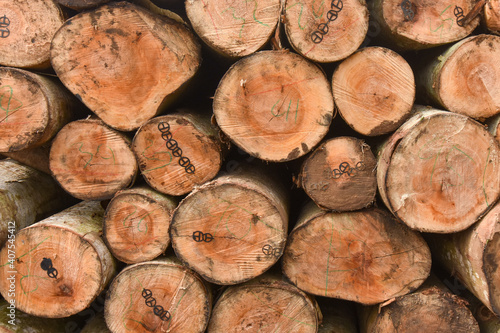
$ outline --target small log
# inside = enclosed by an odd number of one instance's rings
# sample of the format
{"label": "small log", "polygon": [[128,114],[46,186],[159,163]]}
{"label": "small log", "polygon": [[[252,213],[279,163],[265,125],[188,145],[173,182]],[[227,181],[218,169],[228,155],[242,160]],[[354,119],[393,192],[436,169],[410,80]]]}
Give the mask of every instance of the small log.
{"label": "small log", "polygon": [[[82,202],[22,230],[0,250],[0,293],[8,301],[14,300],[18,309],[26,313],[41,317],[54,318],[68,317],[87,308],[106,286],[115,274],[115,261],[100,236],[104,211],[99,202]],[[15,286],[15,295],[9,295],[12,281]]]}
{"label": "small log", "polygon": [[8,240],[14,239],[16,232],[69,206],[71,201],[66,194],[50,176],[18,162],[10,159],[0,160],[0,247]]}
{"label": "small log", "polygon": [[445,0],[428,1],[408,0],[375,0],[367,2],[371,16],[380,28],[381,33],[380,37],[393,47],[399,50],[416,50],[430,48],[460,40],[472,33],[479,23],[479,18],[475,18],[465,25],[465,18],[475,5],[476,0],[459,0],[455,1]]}
{"label": "small log", "polygon": [[13,152],[36,147],[48,142],[70,119],[71,113],[70,109],[74,106],[71,95],[65,90],[61,84],[47,77],[16,68],[2,67],[0,71],[0,152]]}
{"label": "small log", "polygon": [[177,196],[189,193],[195,186],[199,186],[215,177],[221,168],[225,147],[220,139],[218,131],[210,122],[210,118],[192,113],[176,113],[154,118],[142,125],[133,139],[132,148],[138,161],[140,170],[147,183],[153,188],[160,192]]}
{"label": "small log", "polygon": [[17,310],[15,303],[10,303],[3,299],[0,302],[0,332],[5,333],[30,332],[41,333],[66,332],[75,332],[68,330],[70,327],[74,327],[68,318],[60,319],[42,318],[30,315]]}
{"label": "small log", "polygon": [[63,84],[108,125],[119,130],[126,131],[136,129],[146,121],[163,111],[183,85],[195,74],[200,64],[200,47],[187,26],[173,19],[155,14],[143,8],[127,2],[118,2],[102,6],[94,10],[83,12],[66,21],[54,37],[51,50],[52,64]]}
{"label": "small log", "polygon": [[500,83],[496,83],[500,76],[500,69],[498,65],[500,58],[500,36],[482,34],[467,38],[453,45],[418,71],[417,82],[418,89],[425,92],[426,97],[431,101],[440,105],[447,110],[466,115],[481,121],[500,113]]}
{"label": "small log", "polygon": [[177,200],[168,196],[159,193],[145,186],[144,186],[118,191],[107,206],[104,218],[103,237],[113,255],[119,260],[129,264],[152,260],[164,253],[170,243],[169,233],[171,217],[174,209],[177,205]]}
{"label": "small log", "polygon": [[110,1],[111,0],[56,0],[54,1],[61,5],[78,11],[95,7],[102,5]]}
{"label": "small log", "polygon": [[273,276],[264,275],[258,278],[237,286],[228,287],[219,297],[214,307],[207,332],[240,332],[244,331],[255,332],[274,332],[278,333],[293,332],[300,333],[317,332],[321,317],[316,301],[296,287]]}
{"label": "small log", "polygon": [[462,232],[448,235],[428,235],[428,242],[436,258],[448,271],[453,273],[479,300],[498,316],[500,316],[500,291],[498,283],[500,276],[498,252],[500,241],[500,224],[498,217],[500,214],[500,204],[497,203],[481,220],[472,227]]}
{"label": "small log", "polygon": [[323,142],[314,152],[310,154],[303,164],[299,179],[301,186],[310,198],[320,207],[338,211],[348,211],[360,209],[371,205],[374,201],[377,188],[376,173],[376,160],[368,145],[362,140],[351,137],[337,137]]}
{"label": "small log", "polygon": [[388,209],[398,218],[412,228],[424,232],[449,233],[464,230],[478,220],[481,215],[495,203],[500,194],[500,146],[491,134],[480,124],[468,117],[450,112],[416,107],[414,115],[393,134],[381,149],[377,169],[377,176],[380,195]]}
{"label": "small log", "polygon": [[129,266],[122,270],[113,281],[110,286],[105,304],[105,319],[108,327],[113,333],[128,332],[197,332],[201,333],[205,331],[209,321],[212,305],[212,298],[210,290],[199,276],[181,264],[177,260],[166,258],[159,260],[140,263]]}
{"label": "small log", "polygon": [[335,0],[328,2],[315,3],[310,1],[305,3],[299,0],[287,0],[284,9],[284,26],[287,37],[293,48],[304,57],[317,62],[326,63],[338,61],[347,57],[357,50],[363,42],[368,31],[369,15],[365,0]]}
{"label": "small log", "polygon": [[410,294],[398,297],[390,303],[386,305],[377,305],[366,307],[360,307],[360,321],[361,333],[409,333],[426,331],[431,332],[478,333],[480,332],[478,324],[469,308],[466,300],[453,294],[443,285],[439,283],[434,284],[432,278],[416,291]]}
{"label": "small log", "polygon": [[500,0],[490,0],[486,2],[483,11],[483,18],[484,24],[489,32],[495,34],[500,34]]}
{"label": "small log", "polygon": [[219,0],[203,0],[199,1],[191,0],[186,0],[185,7],[187,16],[197,34],[207,45],[218,53],[228,57],[241,57],[249,55],[257,51],[267,44],[276,28],[278,22],[280,18],[280,0],[261,0],[230,2]]}
{"label": "small log", "polygon": [[221,176],[194,190],[181,202],[175,211],[172,219],[171,230],[172,245],[178,258],[209,282],[224,285],[237,284],[251,279],[263,273],[276,263],[281,255],[286,242],[288,219],[287,199],[286,194],[275,180],[268,178],[264,173],[246,171],[242,166],[242,172]]}
{"label": "small log", "polygon": [[60,7],[52,1],[41,0],[19,1],[10,1],[2,1],[2,12],[0,18],[0,65],[21,68],[42,69],[46,69],[50,67],[50,44],[53,37],[56,32],[64,23],[65,17]]}
{"label": "small log", "polygon": [[340,114],[349,126],[359,133],[368,136],[376,136],[386,134],[394,131],[409,117],[415,98],[415,81],[412,69],[405,59],[390,49],[379,47],[366,47],[346,59],[338,66],[333,75],[332,84],[334,100]]}
{"label": "small log", "polygon": [[333,117],[333,99],[330,85],[324,73],[319,67],[296,54],[284,51],[262,51],[238,61],[229,69],[220,82],[214,97],[213,109],[216,120],[222,131],[238,146],[251,155],[267,161],[287,161],[295,159],[307,153],[322,140],[328,131]]}
{"label": "small log", "polygon": [[100,314],[95,315],[83,328],[80,332],[81,333],[111,333],[111,332],[107,326],[105,321],[104,314],[102,313],[98,313]]}
{"label": "small log", "polygon": [[358,329],[356,311],[354,305],[350,302],[334,299],[323,299],[325,298],[317,300],[319,304],[323,318],[318,330],[318,333],[358,333]]}
{"label": "small log", "polygon": [[431,255],[428,247],[420,234],[397,222],[386,212],[379,209],[370,209],[354,212],[339,213],[322,211],[313,204],[308,204],[302,213],[295,227],[290,234],[283,256],[282,267],[284,275],[299,288],[306,292],[314,295],[338,298],[365,304],[376,304],[413,291],[423,283],[430,273]]}
{"label": "small log", "polygon": [[135,179],[138,169],[137,162],[130,146],[130,141],[124,134],[107,127],[100,119],[86,119],[72,122],[66,125],[57,135],[52,144],[50,152],[50,169],[54,177],[65,190],[75,197],[82,200],[102,200],[111,198],[116,192],[130,185]]}

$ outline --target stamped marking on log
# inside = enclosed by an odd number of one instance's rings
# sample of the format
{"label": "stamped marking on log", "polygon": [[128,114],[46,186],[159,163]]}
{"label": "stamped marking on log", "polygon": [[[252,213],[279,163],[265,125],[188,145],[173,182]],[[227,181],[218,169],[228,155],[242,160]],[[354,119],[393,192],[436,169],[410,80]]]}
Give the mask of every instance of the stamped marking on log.
{"label": "stamped marking on log", "polygon": [[329,30],[329,24],[337,20],[339,14],[343,9],[343,0],[332,0],[331,5],[331,9],[327,12],[327,16],[328,22],[319,24],[317,28],[311,35],[311,39],[313,43],[318,44],[322,42],[324,35],[328,34]]}
{"label": "stamped marking on log", "polygon": [[53,266],[52,260],[49,258],[43,258],[43,259],[40,265],[43,270],[46,271],[47,271],[47,275],[51,278],[57,279],[58,271]]}
{"label": "stamped marking on log", "polygon": [[143,288],[142,292],[142,296],[145,300],[145,304],[149,307],[153,307],[153,313],[157,316],[163,321],[168,321],[171,319],[171,315],[169,311],[164,309],[161,305],[157,305],[156,300],[153,296],[151,290]]}
{"label": "stamped marking on log", "polygon": [[191,164],[190,159],[184,156],[182,150],[178,145],[177,141],[173,139],[173,134],[170,130],[170,125],[165,122],[161,122],[158,124],[158,128],[161,133],[161,137],[165,142],[166,147],[171,151],[173,156],[179,158],[178,164],[185,169],[186,173],[191,174],[195,174],[195,166]]}
{"label": "stamped marking on log", "polygon": [[361,171],[365,170],[365,165],[362,161],[358,161],[354,167],[351,167],[349,163],[347,162],[343,162],[340,164],[338,169],[336,169],[332,170],[332,179],[336,179],[340,178],[343,174],[347,174],[349,177],[353,177],[357,176],[359,171]]}
{"label": "stamped marking on log", "polygon": [[13,88],[9,85],[5,85],[0,87],[0,91],[2,91],[0,98],[0,107],[5,113],[5,117],[0,120],[0,123],[4,122],[6,123],[10,115],[18,110],[23,106],[22,102],[13,96]]}
{"label": "stamped marking on log", "polygon": [[464,25],[465,18],[462,7],[456,6],[455,6],[454,10],[454,14],[456,18],[456,22],[458,26],[463,27]]}
{"label": "stamped marking on log", "polygon": [[406,21],[412,21],[414,18],[415,14],[412,7],[414,5],[408,0],[404,0],[401,4],[400,6],[403,12],[405,22]]}
{"label": "stamped marking on log", "polygon": [[10,26],[10,19],[5,15],[2,17],[0,17],[0,36],[1,38],[5,38],[9,37],[10,33],[10,31],[8,27]]}
{"label": "stamped marking on log", "polygon": [[[149,146],[148,146],[140,153],[142,157],[149,161],[161,162],[165,162],[165,164],[147,169],[142,171],[143,174],[146,173],[163,168],[171,164],[173,158],[172,154],[168,151],[153,151],[151,155],[147,156],[145,155],[146,151],[150,149],[154,144],[154,140],[150,139],[147,139],[148,143],[149,141]],[[167,157],[163,159],[159,156],[164,155]]]}
{"label": "stamped marking on log", "polygon": [[192,237],[195,242],[204,242],[208,243],[212,241],[214,238],[212,234],[208,233],[204,233],[200,231],[195,231],[194,233],[193,231]]}
{"label": "stamped marking on log", "polygon": [[266,256],[271,257],[279,258],[282,254],[282,249],[278,248],[273,248],[272,245],[268,244],[267,244],[263,246],[262,251]]}
{"label": "stamped marking on log", "polygon": [[[100,151],[100,148],[105,144],[101,144],[97,146],[95,154],[91,152],[85,151],[82,150],[82,147],[86,144],[83,142],[78,142],[71,145],[74,146],[80,144],[77,149],[80,153],[84,154],[89,155],[89,156],[88,160],[84,160],[85,164],[84,163],[83,169],[86,169],[89,164],[92,168],[92,166],[101,165],[110,165],[109,163],[91,163],[94,158],[98,159],[99,158],[104,160],[108,160],[112,159],[113,160],[113,164],[112,165],[116,165],[116,161],[114,152],[112,148],[106,145],[111,155],[107,156],[99,155]],[[83,155],[82,158],[83,160]]]}

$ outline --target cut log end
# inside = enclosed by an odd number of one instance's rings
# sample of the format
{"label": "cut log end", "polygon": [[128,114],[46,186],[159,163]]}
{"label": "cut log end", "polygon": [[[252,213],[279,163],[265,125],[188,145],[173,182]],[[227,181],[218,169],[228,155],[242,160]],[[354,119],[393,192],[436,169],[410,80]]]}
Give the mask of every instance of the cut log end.
{"label": "cut log end", "polygon": [[333,117],[333,100],[330,85],[322,71],[316,66],[298,55],[282,51],[262,51],[241,60],[231,67],[222,79],[217,89],[214,99],[214,112],[217,122],[221,129],[233,142],[251,155],[267,161],[286,161],[295,159],[309,152],[327,133]]}
{"label": "cut log end", "polygon": [[321,207],[338,211],[348,211],[360,209],[368,206],[374,201],[377,187],[375,170],[376,160],[368,145],[361,140],[349,137],[339,137],[327,141],[320,145],[308,158],[303,164],[300,179],[301,186],[312,200]]}
{"label": "cut log end", "polygon": [[185,4],[187,15],[195,31],[207,45],[223,55],[231,57],[241,57],[249,55],[261,49],[269,40],[277,25],[280,15],[280,0],[255,0],[251,3],[245,2],[228,4],[226,1],[216,0],[202,0],[200,1],[188,0]]}
{"label": "cut log end", "polygon": [[368,30],[368,10],[364,0],[335,0],[328,4],[315,4],[314,2],[304,3],[298,0],[287,0],[285,6],[285,30],[289,40],[295,50],[307,58],[319,62],[325,63],[337,61],[345,58],[352,54],[362,44]]}
{"label": "cut log end", "polygon": [[333,95],[340,114],[349,126],[359,133],[369,136],[375,136],[389,133],[396,130],[409,116],[415,97],[415,81],[412,69],[402,57],[393,51],[380,47],[368,47],[357,52],[341,63],[334,73],[332,80]]}
{"label": "cut log end", "polygon": [[87,119],[69,123],[59,132],[52,144],[50,154],[50,167],[52,174],[65,190],[75,197],[84,200],[102,200],[111,198],[116,192],[128,186],[134,179],[138,170],[137,162],[127,139],[123,134],[109,128],[102,121],[94,119]]}

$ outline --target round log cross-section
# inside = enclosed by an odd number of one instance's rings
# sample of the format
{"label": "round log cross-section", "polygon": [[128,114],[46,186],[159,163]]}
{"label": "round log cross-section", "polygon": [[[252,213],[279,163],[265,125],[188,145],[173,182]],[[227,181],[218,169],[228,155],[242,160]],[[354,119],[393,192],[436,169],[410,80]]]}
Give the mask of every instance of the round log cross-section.
{"label": "round log cross-section", "polygon": [[327,134],[333,115],[333,99],[330,85],[321,69],[299,55],[284,51],[262,51],[239,61],[231,67],[221,80],[215,94],[213,109],[218,124],[223,132],[237,145],[245,151],[254,156],[267,161],[286,161],[295,159],[309,152]]}

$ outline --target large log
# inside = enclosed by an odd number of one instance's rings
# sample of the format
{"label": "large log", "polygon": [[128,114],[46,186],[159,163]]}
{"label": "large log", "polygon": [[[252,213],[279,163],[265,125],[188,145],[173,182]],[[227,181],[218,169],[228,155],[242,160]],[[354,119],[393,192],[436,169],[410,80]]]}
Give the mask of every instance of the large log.
{"label": "large log", "polygon": [[[55,318],[67,317],[86,309],[106,286],[115,274],[115,261],[100,236],[102,232],[102,221],[104,211],[99,202],[82,202],[50,217],[21,230],[0,252],[0,292],[7,301],[14,301],[18,310],[40,317]],[[14,295],[8,294],[14,288]]]}
{"label": "large log", "polygon": [[75,197],[82,200],[102,200],[111,198],[116,192],[129,186],[134,180],[138,170],[137,161],[130,147],[130,140],[124,134],[110,128],[98,119],[85,119],[75,121],[68,124],[58,133],[51,146],[49,166],[54,177],[65,190]]}
{"label": "large log", "polygon": [[240,332],[244,331],[253,332],[300,333],[317,332],[322,317],[316,302],[305,293],[292,285],[274,276],[265,275],[240,285],[228,287],[219,297],[214,307],[213,312],[207,332],[211,333],[222,332]]}
{"label": "large log", "polygon": [[136,129],[146,121],[164,110],[174,97],[176,92],[195,74],[201,62],[199,45],[187,26],[171,18],[154,14],[147,10],[127,2],[118,2],[102,6],[94,10],[83,12],[66,21],[62,28],[56,34],[52,42],[51,58],[54,69],[65,86],[106,123],[113,128],[125,131]]}
{"label": "large log", "polygon": [[2,0],[0,5],[2,9],[0,19],[0,65],[23,68],[45,69],[50,67],[50,44],[54,35],[64,22],[65,18],[63,13],[59,6],[52,1],[42,0],[19,1],[9,0]]}
{"label": "large log", "polygon": [[500,113],[500,69],[498,65],[500,58],[500,36],[481,34],[464,39],[448,48],[438,56],[418,70],[417,81],[418,89],[426,94],[431,101],[440,105],[447,110],[466,115],[479,120],[483,120]]}
{"label": "large log", "polygon": [[164,259],[134,264],[123,269],[111,283],[105,305],[105,320],[112,333],[128,332],[144,333],[149,332],[186,332],[201,333],[205,331],[210,317],[212,306],[212,296],[209,288],[198,275],[187,268],[174,259],[164,258]]}
{"label": "large log", "polygon": [[62,85],[49,77],[36,74],[20,69],[5,67],[1,67],[0,72],[0,152],[12,152],[36,147],[48,142],[70,119],[73,98]]}
{"label": "large log", "polygon": [[335,104],[341,116],[349,126],[359,133],[368,136],[375,136],[389,133],[394,131],[409,117],[415,98],[415,81],[412,69],[405,59],[390,49],[379,47],[367,47],[360,50],[343,61],[336,69],[332,78],[332,87]]}
{"label": "large log", "polygon": [[220,176],[191,192],[179,205],[172,218],[171,231],[172,244],[176,254],[180,259],[209,282],[224,285],[237,284],[251,279],[263,273],[276,263],[282,253],[286,240],[288,221],[287,196],[276,181],[265,176],[263,172],[243,172]]}
{"label": "large log", "polygon": [[428,241],[434,255],[444,268],[453,274],[480,300],[493,312],[500,317],[500,291],[498,282],[500,278],[499,262],[500,230],[500,223],[498,218],[500,214],[500,204],[497,203],[480,221],[470,228],[462,232],[448,235],[428,235]]}
{"label": "large log", "polygon": [[241,57],[249,55],[261,49],[270,39],[275,30],[280,17],[280,0],[261,0],[229,2],[220,0],[187,0],[185,3],[186,13],[195,31],[202,40],[211,48],[220,54],[229,57]]}
{"label": "large log", "polygon": [[369,146],[362,140],[352,137],[337,137],[323,142],[315,151],[310,154],[303,164],[299,178],[300,185],[311,199],[319,206],[328,209],[339,211],[349,211],[364,208],[374,203],[377,188],[376,173],[376,160]]}
{"label": "large log", "polygon": [[391,136],[381,150],[377,168],[378,187],[382,199],[391,212],[411,228],[425,232],[448,233],[464,230],[478,220],[481,215],[496,202],[500,194],[500,145],[490,133],[480,124],[468,117],[454,113],[432,109],[415,108],[416,114]]}
{"label": "large log", "polygon": [[0,248],[9,239],[14,239],[16,232],[67,207],[71,204],[70,198],[50,176],[41,172],[10,159],[0,160]]}
{"label": "large log", "polygon": [[288,39],[295,50],[302,55],[311,60],[324,63],[338,61],[347,57],[359,48],[364,40],[368,30],[368,11],[365,0],[335,0],[327,2],[316,3],[315,1],[287,0],[284,7],[284,26]]}
{"label": "large log", "polygon": [[322,140],[328,131],[333,117],[333,99],[330,85],[323,71],[318,67],[301,56],[285,51],[263,51],[242,59],[236,63],[229,69],[221,80],[215,94],[213,108],[216,120],[222,131],[238,146],[253,156],[269,161],[287,161],[295,159],[307,153]]}
{"label": "large log", "polygon": [[170,114],[153,118],[140,127],[133,140],[132,147],[138,161],[140,170],[147,183],[153,188],[160,192],[177,196],[187,194],[194,188],[214,178],[220,170],[226,148],[220,138],[218,129],[211,124],[210,117],[192,112]]}
{"label": "large log", "polygon": [[129,264],[152,260],[165,252],[170,242],[169,234],[171,217],[174,209],[177,205],[177,200],[157,192],[145,186],[118,191],[107,206],[104,218],[103,237],[113,255],[119,260]]}
{"label": "large log", "polygon": [[372,209],[340,213],[322,211],[314,205],[310,204],[302,212],[296,225],[290,234],[283,256],[282,267],[284,275],[295,285],[306,292],[316,295],[343,299],[366,304],[376,304],[413,291],[423,283],[430,273],[431,255],[427,245],[421,236],[404,225],[396,222],[390,214],[379,209]]}
{"label": "large log", "polygon": [[360,333],[415,333],[424,331],[433,332],[480,333],[479,326],[470,309],[468,308],[466,300],[451,293],[447,288],[432,277],[425,284],[416,291],[410,294],[398,297],[387,305],[383,304],[360,308]]}
{"label": "large log", "polygon": [[475,4],[475,0],[459,0],[455,1],[445,0],[427,0],[423,1],[415,0],[375,0],[367,2],[371,16],[380,28],[381,35],[391,47],[400,50],[415,50],[434,47],[460,40],[472,33],[479,23],[479,18],[473,19],[469,24],[465,24],[464,20],[466,16],[473,8]]}

